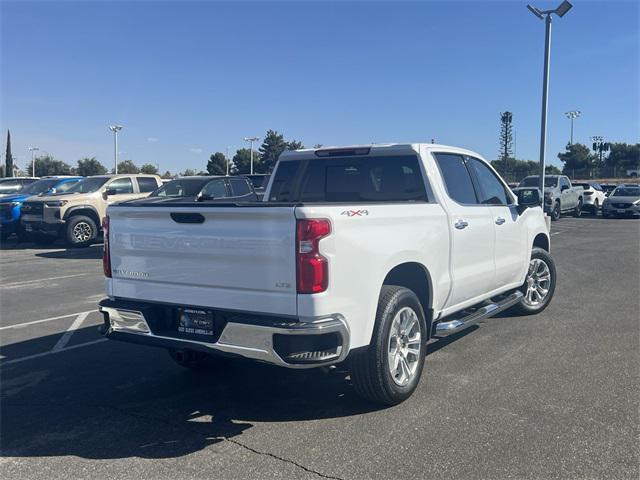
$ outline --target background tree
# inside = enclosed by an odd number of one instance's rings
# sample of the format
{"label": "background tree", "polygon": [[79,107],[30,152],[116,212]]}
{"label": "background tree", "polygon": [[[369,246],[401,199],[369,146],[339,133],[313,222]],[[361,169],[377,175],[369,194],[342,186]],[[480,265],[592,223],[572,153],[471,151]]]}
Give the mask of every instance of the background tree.
{"label": "background tree", "polygon": [[35,158],[35,175],[30,161],[27,167],[27,176],[37,176],[41,177],[45,176],[66,175],[72,175],[72,167],[64,161],[56,160],[50,155],[40,156]]}
{"label": "background tree", "polygon": [[612,143],[610,145],[610,152],[605,161],[606,166],[615,167],[622,169],[631,168],[640,168],[640,144]]}
{"label": "background tree", "polygon": [[227,160],[225,155],[221,152],[217,152],[211,155],[206,167],[208,174],[213,175],[225,175],[227,168]]}
{"label": "background tree", "polygon": [[579,143],[567,144],[566,151],[558,154],[558,157],[563,164],[563,172],[566,174],[571,174],[574,170],[589,169],[597,159],[592,153],[588,147]]}
{"label": "background tree", "polygon": [[314,149],[319,149],[323,147],[323,144],[318,144],[320,143],[314,145]]}
{"label": "background tree", "polygon": [[173,174],[169,171],[165,171],[165,172],[166,173],[162,174],[161,178],[165,179],[169,179],[173,178]]}
{"label": "background tree", "polygon": [[125,160],[123,161],[118,163],[117,169],[119,174],[136,174],[140,172],[140,169],[134,164],[132,160]]}
{"label": "background tree", "polygon": [[276,131],[269,129],[266,134],[263,142],[259,150],[259,156],[260,158],[259,165],[254,164],[254,170],[260,173],[264,173],[272,170],[279,156],[287,147],[287,143],[284,139],[284,136]]}
{"label": "background tree", "polygon": [[197,174],[195,170],[191,169],[187,169],[181,173],[180,176],[196,176]]}
{"label": "background tree", "polygon": [[502,113],[501,114],[501,125],[499,138],[500,144],[499,158],[502,162],[502,174],[506,177],[509,170],[509,166],[508,164],[513,155],[513,146],[512,123],[513,113],[507,111]]}
{"label": "background tree", "polygon": [[140,169],[140,173],[151,174],[157,175],[159,172],[158,173],[158,169],[155,165],[148,163],[147,164],[143,164],[141,168]]}
{"label": "background tree", "polygon": [[77,167],[74,172],[78,175],[83,176],[103,175],[108,172],[107,168],[103,165],[94,157],[86,157],[77,161]]}
{"label": "background tree", "polygon": [[266,134],[263,142],[259,150],[260,161],[257,164],[254,157],[254,171],[258,173],[267,173],[272,171],[278,158],[283,151],[288,150],[295,150],[304,148],[303,143],[297,140],[285,141],[284,136],[276,131],[269,129]]}
{"label": "background tree", "polygon": [[[242,148],[237,151],[232,160],[233,166],[233,174],[250,174],[250,149],[246,148]],[[254,153],[254,170],[256,165],[256,157]]]}
{"label": "background tree", "polygon": [[562,173],[560,169],[554,165],[546,165],[545,168],[545,174],[550,175],[559,175]]}
{"label": "background tree", "polygon": [[3,172],[3,176],[13,177],[13,159],[11,151],[11,143],[10,132],[11,131],[7,130],[6,156],[5,159],[5,167]]}
{"label": "background tree", "polygon": [[303,149],[305,148],[302,142],[297,140],[293,140],[288,142],[287,141],[287,145],[286,150],[296,150]]}

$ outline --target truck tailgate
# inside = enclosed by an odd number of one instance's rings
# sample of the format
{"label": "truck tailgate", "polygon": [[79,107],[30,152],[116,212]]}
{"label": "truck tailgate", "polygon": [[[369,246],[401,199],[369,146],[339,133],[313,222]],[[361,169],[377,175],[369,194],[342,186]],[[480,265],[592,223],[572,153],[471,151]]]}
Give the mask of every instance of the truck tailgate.
{"label": "truck tailgate", "polygon": [[289,315],[296,315],[295,206],[261,207],[257,206],[193,207],[154,206],[150,207],[114,206],[109,209],[109,235],[112,275],[111,293],[114,297],[163,302],[170,304]]}

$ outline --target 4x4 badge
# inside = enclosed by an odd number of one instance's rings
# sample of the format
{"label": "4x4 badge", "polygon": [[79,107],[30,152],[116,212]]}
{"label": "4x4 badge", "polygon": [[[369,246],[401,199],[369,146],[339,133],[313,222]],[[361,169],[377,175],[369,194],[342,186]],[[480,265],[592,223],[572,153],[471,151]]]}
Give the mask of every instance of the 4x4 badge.
{"label": "4x4 badge", "polygon": [[342,212],[341,211],[341,215],[345,215],[349,217],[360,216],[368,216],[369,214],[368,210],[346,210]]}

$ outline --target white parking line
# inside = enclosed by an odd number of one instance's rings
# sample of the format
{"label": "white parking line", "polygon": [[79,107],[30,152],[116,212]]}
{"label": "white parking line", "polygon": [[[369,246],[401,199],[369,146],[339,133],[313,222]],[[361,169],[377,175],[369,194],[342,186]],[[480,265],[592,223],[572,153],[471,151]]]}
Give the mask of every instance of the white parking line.
{"label": "white parking line", "polygon": [[61,276],[26,281],[10,283],[2,285],[0,285],[0,288],[5,289],[9,289],[25,287],[41,284],[45,285],[49,282],[55,280],[91,275],[88,273],[80,273],[82,274],[77,274]]}
{"label": "white parking line", "polygon": [[11,325],[0,327],[0,331],[7,329],[20,328],[35,324],[37,324],[62,319],[83,314],[88,314],[92,312],[98,310],[91,310],[84,312],[79,312],[53,317],[23,323],[19,324]]}
{"label": "white parking line", "polygon": [[56,344],[51,351],[51,353],[55,353],[63,349],[66,345],[75,331],[79,328],[89,314],[88,312],[83,312],[77,316],[73,323],[59,340]]}
{"label": "white parking line", "polygon": [[94,345],[109,340],[105,338],[102,338],[97,340],[75,345],[55,351],[51,350],[51,351],[41,353],[28,356],[12,360],[0,362],[0,366],[18,363],[24,361],[42,357],[52,354],[59,353],[83,347]]}

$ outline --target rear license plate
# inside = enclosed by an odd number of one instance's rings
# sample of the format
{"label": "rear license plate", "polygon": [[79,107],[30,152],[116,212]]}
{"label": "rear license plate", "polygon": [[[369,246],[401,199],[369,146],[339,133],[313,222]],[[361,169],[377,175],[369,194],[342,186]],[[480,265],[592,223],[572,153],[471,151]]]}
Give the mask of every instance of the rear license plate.
{"label": "rear license plate", "polygon": [[214,317],[213,312],[204,310],[187,308],[178,308],[178,332],[188,334],[193,334],[213,336],[214,334]]}
{"label": "rear license plate", "polygon": [[25,230],[29,232],[33,231],[33,228],[31,224],[25,224]]}
{"label": "rear license plate", "polygon": [[626,211],[623,209],[619,209],[618,208],[617,213],[622,214],[624,214]]}

